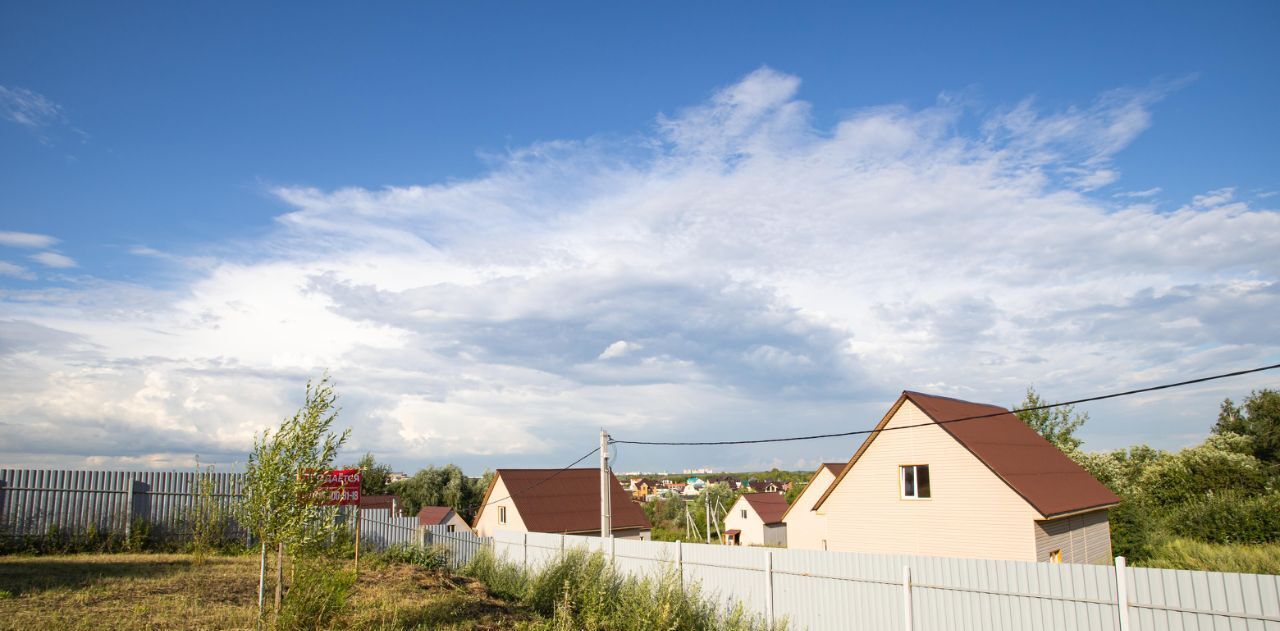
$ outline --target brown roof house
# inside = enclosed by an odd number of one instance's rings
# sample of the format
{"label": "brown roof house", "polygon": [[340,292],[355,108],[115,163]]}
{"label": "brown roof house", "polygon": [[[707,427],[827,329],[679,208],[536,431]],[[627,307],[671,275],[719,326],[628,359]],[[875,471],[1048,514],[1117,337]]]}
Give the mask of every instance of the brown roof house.
{"label": "brown roof house", "polygon": [[[599,536],[601,528],[600,469],[498,469],[486,491],[482,506],[474,521],[475,534],[489,537],[497,531],[554,533]],[[651,526],[643,511],[612,475],[611,507],[613,537],[649,540]]]}
{"label": "brown roof house", "polygon": [[420,526],[446,525],[448,532],[461,532],[472,533],[471,526],[457,514],[450,506],[423,506],[418,513],[418,521]]}
{"label": "brown roof house", "polygon": [[781,520],[788,506],[784,496],[777,493],[763,492],[765,493],[747,493],[740,496],[731,507],[725,518],[725,532],[724,543],[731,545],[756,545],[785,546],[787,542],[786,526]]}
{"label": "brown roof house", "polygon": [[1120,498],[1005,408],[908,391],[903,393],[812,508],[826,523],[825,549],[844,551],[1050,562],[1105,563],[1112,561],[1108,513]]}
{"label": "brown roof house", "polygon": [[795,500],[788,508],[782,519],[786,526],[787,548],[819,550],[824,548],[826,538],[826,523],[825,516],[821,516],[812,508],[831,485],[846,464],[842,463],[824,463],[813,475]]}

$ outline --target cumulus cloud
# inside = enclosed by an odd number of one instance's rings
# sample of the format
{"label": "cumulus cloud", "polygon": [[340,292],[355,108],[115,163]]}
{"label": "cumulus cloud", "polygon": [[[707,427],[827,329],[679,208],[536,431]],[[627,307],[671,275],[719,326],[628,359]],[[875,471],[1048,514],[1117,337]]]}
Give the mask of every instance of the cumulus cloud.
{"label": "cumulus cloud", "polygon": [[[816,128],[797,77],[764,68],[688,107],[658,117],[651,132],[635,138],[548,141],[495,157],[492,170],[474,179],[379,189],[280,187],[269,192],[288,208],[253,258],[222,257],[184,268],[189,284],[164,288],[86,280],[75,286],[14,290],[0,296],[9,318],[24,324],[0,352],[0,376],[10,385],[0,397],[0,454],[41,453],[68,461],[165,462],[186,451],[235,459],[257,430],[289,412],[306,377],[328,369],[346,398],[342,419],[354,427],[353,450],[373,450],[405,468],[453,459],[471,468],[564,464],[593,446],[593,429],[607,426],[616,437],[768,436],[868,428],[903,387],[1010,404],[1033,382],[1050,397],[1090,393],[1268,361],[1280,346],[1269,325],[1280,289],[1280,214],[1215,190],[1170,211],[1147,199],[1090,192],[1123,180],[1111,159],[1150,124],[1162,89],[1114,91],[1083,107],[1045,112],[1030,99],[993,112],[968,111],[947,100],[920,110],[891,106],[852,110],[829,127]],[[1205,431],[1223,394],[1240,395],[1253,381],[1097,409],[1084,434],[1091,448]],[[857,445],[838,441],[697,454],[707,465],[731,466],[846,458]],[[634,467],[679,467],[693,454],[620,453]]]}
{"label": "cumulus cloud", "polygon": [[0,231],[0,246],[19,248],[37,248],[42,249],[51,247],[59,242],[56,238],[46,235],[31,233],[8,231]]}

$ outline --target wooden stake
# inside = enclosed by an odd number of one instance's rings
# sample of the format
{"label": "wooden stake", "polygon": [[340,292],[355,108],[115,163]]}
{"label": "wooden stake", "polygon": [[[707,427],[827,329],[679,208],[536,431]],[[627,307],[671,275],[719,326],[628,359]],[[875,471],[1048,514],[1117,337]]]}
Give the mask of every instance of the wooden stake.
{"label": "wooden stake", "polygon": [[355,523],[355,545],[354,574],[358,580],[360,551],[361,529],[361,508],[357,503]]}

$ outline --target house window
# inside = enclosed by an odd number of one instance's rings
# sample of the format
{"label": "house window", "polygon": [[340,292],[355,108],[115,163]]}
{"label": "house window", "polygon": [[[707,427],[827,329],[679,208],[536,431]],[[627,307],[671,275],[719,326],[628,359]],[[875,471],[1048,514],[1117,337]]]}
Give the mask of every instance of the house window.
{"label": "house window", "polygon": [[742,520],[747,518],[747,513],[746,509],[741,509],[740,512]]}
{"label": "house window", "polygon": [[499,522],[504,524],[507,523],[507,512],[505,506],[499,506]]}
{"label": "house window", "polygon": [[901,495],[902,499],[925,499],[931,497],[931,491],[928,465],[902,465],[900,469]]}
{"label": "house window", "polygon": [[455,532],[455,526],[456,525],[450,524],[448,525],[447,526],[447,532],[451,533]]}
{"label": "house window", "polygon": [[1051,563],[1060,564],[1062,563],[1062,554],[1061,549],[1057,549],[1050,552],[1048,561]]}

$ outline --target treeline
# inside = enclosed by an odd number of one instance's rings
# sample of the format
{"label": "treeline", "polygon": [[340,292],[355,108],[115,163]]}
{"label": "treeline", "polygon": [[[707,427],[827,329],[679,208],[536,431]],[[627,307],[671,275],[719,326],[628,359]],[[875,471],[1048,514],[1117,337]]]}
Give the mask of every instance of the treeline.
{"label": "treeline", "polygon": [[407,515],[416,515],[423,506],[449,506],[465,520],[471,522],[483,500],[484,493],[493,477],[493,471],[486,471],[481,478],[470,478],[456,465],[450,464],[439,467],[431,466],[420,470],[411,477],[393,483],[389,481],[393,470],[389,465],[377,462],[372,453],[366,453],[356,465],[348,465],[362,470],[362,495],[397,495],[403,503],[403,512]]}
{"label": "treeline", "polygon": [[[1176,451],[1165,451],[1143,445],[1103,452],[1081,452],[1074,431],[1087,420],[1087,415],[1076,415],[1068,408],[1045,409],[1022,417],[1120,497],[1121,504],[1110,512],[1113,552],[1141,565],[1193,569],[1280,573],[1280,391],[1265,389],[1251,393],[1239,406],[1230,399],[1224,401],[1209,436],[1201,444]],[[1032,407],[1044,403],[1030,390],[1027,399],[1017,407]]]}

